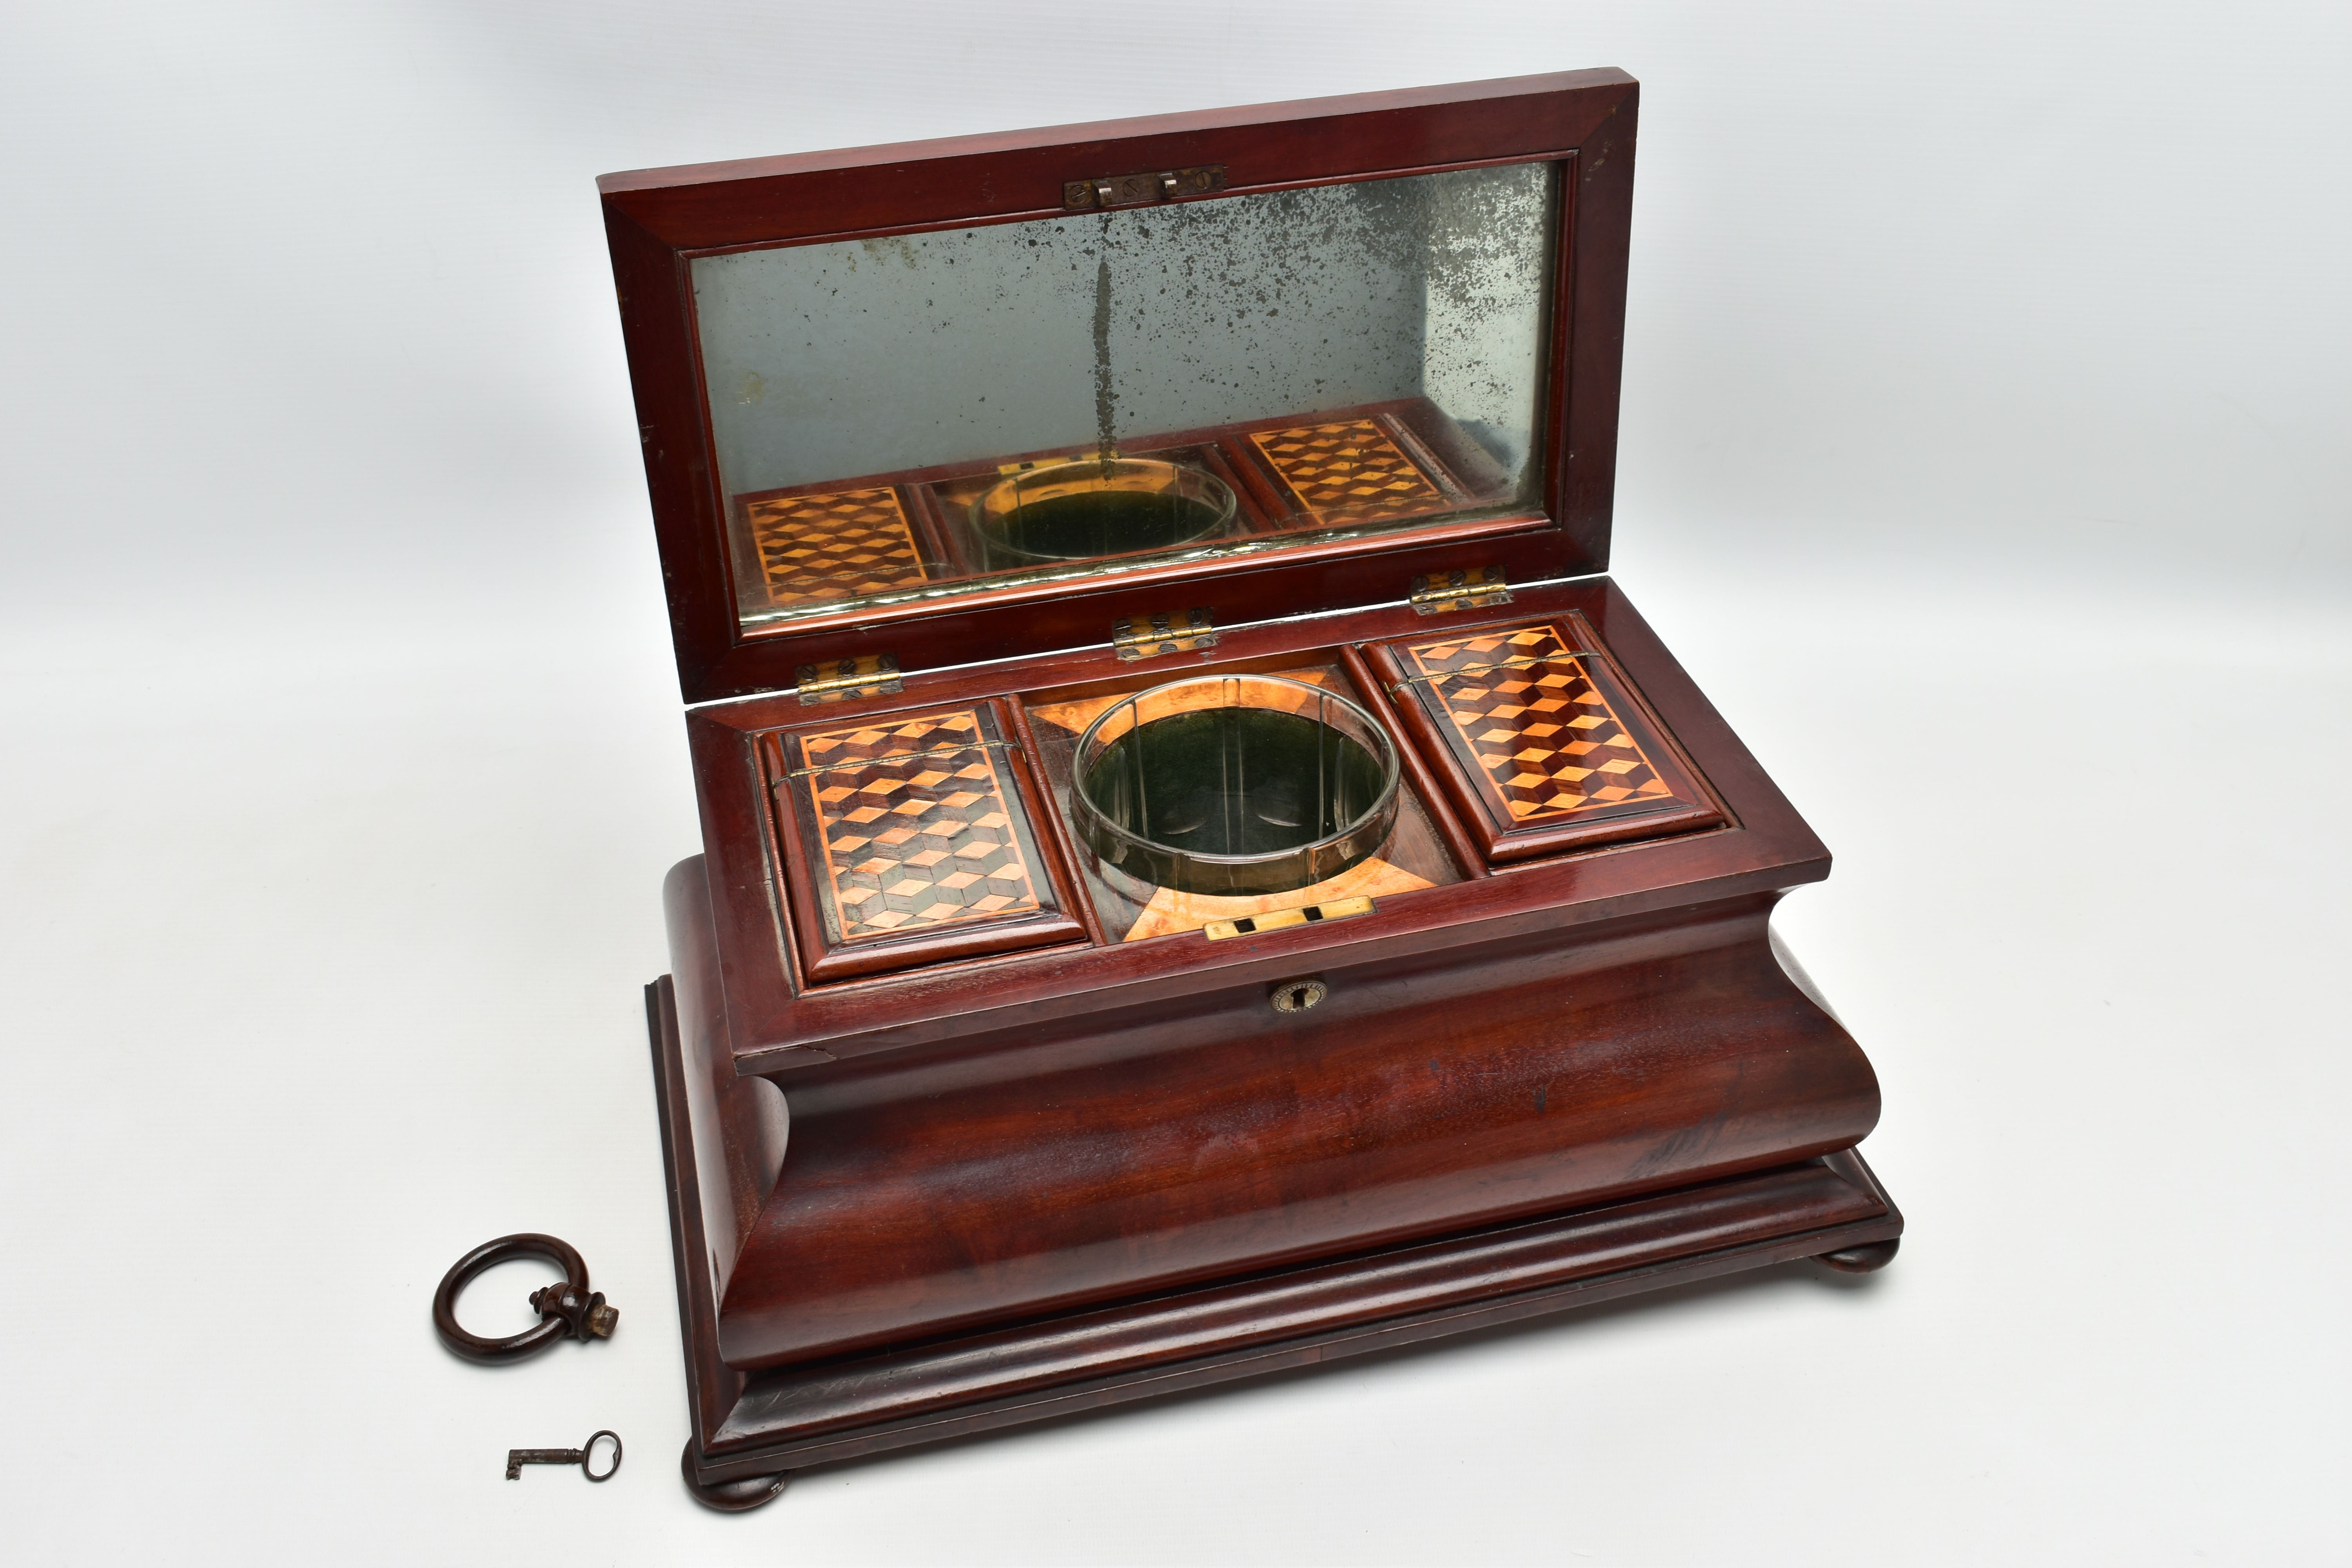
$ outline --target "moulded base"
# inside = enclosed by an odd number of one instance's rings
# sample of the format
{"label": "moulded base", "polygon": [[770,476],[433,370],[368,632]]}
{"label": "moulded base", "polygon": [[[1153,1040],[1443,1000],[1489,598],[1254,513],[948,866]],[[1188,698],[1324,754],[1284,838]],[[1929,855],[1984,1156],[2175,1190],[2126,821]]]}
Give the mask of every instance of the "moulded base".
{"label": "moulded base", "polygon": [[995,1331],[746,1375],[720,1361],[710,1256],[687,1109],[686,1071],[671,979],[646,987],[694,1431],[682,1461],[693,1492],[719,1508],[755,1506],[782,1489],[749,1484],[794,1469],[1047,1419],[1506,1323],[1645,1290],[1811,1256],[1852,1272],[1891,1258],[1904,1220],[1853,1149],[1774,1169],[1112,1306],[1054,1315]]}

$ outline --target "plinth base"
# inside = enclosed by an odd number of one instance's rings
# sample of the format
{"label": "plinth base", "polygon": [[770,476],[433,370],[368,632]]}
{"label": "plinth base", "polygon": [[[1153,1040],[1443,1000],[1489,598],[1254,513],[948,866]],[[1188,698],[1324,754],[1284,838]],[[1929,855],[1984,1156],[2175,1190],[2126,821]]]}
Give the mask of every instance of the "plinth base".
{"label": "plinth base", "polygon": [[1643,1291],[1811,1256],[1856,1272],[1890,1259],[1904,1221],[1856,1152],[1336,1260],[1030,1321],[1015,1328],[747,1375],[720,1361],[709,1245],[686,1110],[685,1066],[670,977],[646,987],[693,1427],[683,1463],[696,1494],[726,1508],[755,1506],[782,1489],[744,1484],[794,1469],[1038,1421],[1507,1323]]}

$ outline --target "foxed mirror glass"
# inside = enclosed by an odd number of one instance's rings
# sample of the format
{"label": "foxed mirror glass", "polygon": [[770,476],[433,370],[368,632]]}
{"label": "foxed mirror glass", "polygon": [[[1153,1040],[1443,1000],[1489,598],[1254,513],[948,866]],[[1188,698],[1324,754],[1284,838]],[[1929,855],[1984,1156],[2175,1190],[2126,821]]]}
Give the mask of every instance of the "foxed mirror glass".
{"label": "foxed mirror glass", "polygon": [[695,307],[742,625],[755,630],[819,615],[970,593],[1014,582],[1101,579],[1144,565],[1290,550],[1302,544],[1532,510],[1541,483],[1539,436],[1558,193],[1556,165],[1535,162],[854,241],[784,247],[698,258],[691,264]]}

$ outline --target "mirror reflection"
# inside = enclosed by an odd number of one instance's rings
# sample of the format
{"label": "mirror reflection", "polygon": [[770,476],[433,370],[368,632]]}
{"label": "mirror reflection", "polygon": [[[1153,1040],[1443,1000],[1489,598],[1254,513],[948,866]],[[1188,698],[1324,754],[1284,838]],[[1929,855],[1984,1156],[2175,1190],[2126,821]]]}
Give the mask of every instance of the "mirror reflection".
{"label": "mirror reflection", "polygon": [[1531,163],[1147,206],[967,229],[698,258],[691,265],[707,392],[729,517],[740,618],[747,626],[1036,580],[1089,579],[1167,562],[1251,553],[1531,507],[1541,479],[1537,444],[1557,194],[1554,165]]}

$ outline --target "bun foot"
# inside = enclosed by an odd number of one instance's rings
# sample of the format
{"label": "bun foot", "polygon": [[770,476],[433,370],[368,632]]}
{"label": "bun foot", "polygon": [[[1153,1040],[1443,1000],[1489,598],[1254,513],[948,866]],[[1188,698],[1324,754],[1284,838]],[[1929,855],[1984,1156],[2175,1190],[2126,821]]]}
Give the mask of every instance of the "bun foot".
{"label": "bun foot", "polygon": [[715,1510],[731,1512],[747,1511],[762,1506],[780,1495],[790,1479],[790,1471],[719,1483],[704,1483],[697,1479],[690,1441],[681,1454],[681,1469],[685,1485],[696,1500]]}
{"label": "bun foot", "polygon": [[1817,1261],[1838,1272],[1859,1275],[1873,1272],[1884,1267],[1895,1258],[1899,1247],[1899,1237],[1860,1245],[1816,1256]]}

